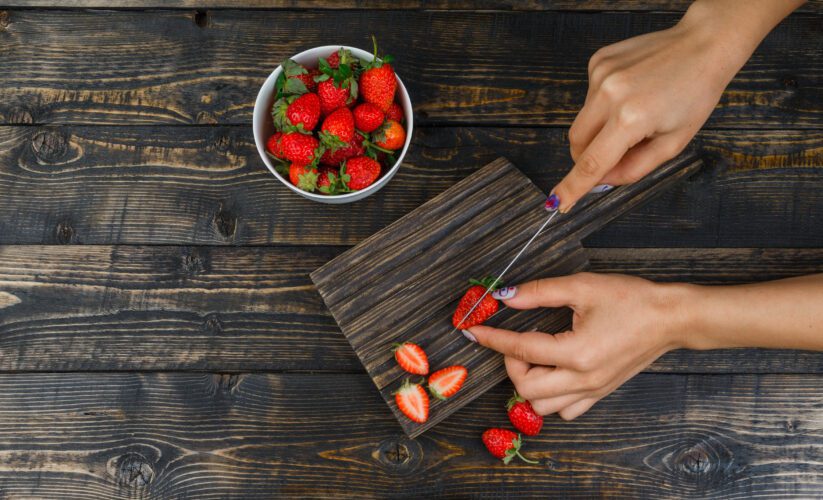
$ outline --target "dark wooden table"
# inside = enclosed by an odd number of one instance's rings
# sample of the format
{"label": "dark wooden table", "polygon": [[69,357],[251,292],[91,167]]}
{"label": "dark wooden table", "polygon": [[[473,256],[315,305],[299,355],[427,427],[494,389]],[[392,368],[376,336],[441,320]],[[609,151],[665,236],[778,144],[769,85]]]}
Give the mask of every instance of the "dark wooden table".
{"label": "dark wooden table", "polygon": [[[742,350],[670,353],[573,423],[549,416],[542,434],[525,445],[539,465],[504,466],[486,454],[478,436],[487,426],[505,423],[504,403],[511,386],[502,384],[415,441],[404,436],[310,283],[308,273],[502,154],[547,190],[570,168],[566,132],[585,96],[587,57],[604,44],[674,24],[688,1],[376,0],[324,0],[309,8],[290,0],[0,0],[0,112],[0,498],[260,498],[306,496],[613,496],[720,497],[823,496],[823,355],[809,352]],[[823,271],[823,8],[814,1],[780,24],[730,86],[697,141],[707,165],[698,175],[585,240],[595,270],[704,283],[741,283]],[[287,191],[267,172],[255,151],[250,123],[254,98],[267,73],[283,58],[311,46],[335,43],[366,46],[372,32],[393,55],[415,105],[417,128],[404,166],[386,189],[362,202],[339,207],[315,205]]]}

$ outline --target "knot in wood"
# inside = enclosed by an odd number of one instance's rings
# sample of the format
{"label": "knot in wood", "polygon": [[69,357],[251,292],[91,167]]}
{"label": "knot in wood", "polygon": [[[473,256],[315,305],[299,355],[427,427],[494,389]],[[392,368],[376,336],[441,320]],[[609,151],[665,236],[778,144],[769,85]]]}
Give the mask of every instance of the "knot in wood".
{"label": "knot in wood", "polygon": [[223,331],[223,325],[218,315],[216,314],[209,314],[205,319],[201,328],[204,333],[211,334],[217,334]]}
{"label": "knot in wood", "polygon": [[699,446],[695,446],[682,452],[678,462],[680,468],[684,472],[690,475],[704,475],[710,473],[713,466],[709,454]]}
{"label": "knot in wood", "polygon": [[210,113],[205,111],[201,111],[196,115],[195,119],[197,124],[217,124],[217,119]]}
{"label": "knot in wood", "polygon": [[181,260],[181,266],[182,270],[185,275],[194,276],[206,272],[206,266],[203,258],[197,250],[191,250],[183,253]]}
{"label": "knot in wood", "polygon": [[27,110],[23,108],[19,107],[13,107],[8,111],[7,116],[7,120],[9,124],[30,124],[34,122],[33,117],[31,113]]}
{"label": "knot in wood", "polygon": [[218,232],[223,238],[228,239],[233,237],[236,231],[237,219],[232,213],[221,208],[215,215],[214,220],[214,225]]}
{"label": "knot in wood", "polygon": [[5,31],[8,26],[9,26],[10,22],[10,15],[8,11],[0,11],[0,32]]}
{"label": "knot in wood", "polygon": [[794,89],[798,87],[798,82],[796,77],[790,75],[786,75],[781,78],[781,82],[784,87]]}
{"label": "knot in wood", "polygon": [[61,134],[54,130],[44,130],[37,133],[32,137],[31,145],[34,153],[38,160],[46,163],[50,163],[58,161],[66,155],[68,148],[68,143],[65,137]]}
{"label": "knot in wood", "polygon": [[245,375],[239,374],[221,373],[223,374],[214,374],[212,380],[212,396],[230,396],[236,393],[245,378]]}
{"label": "knot in wood", "polygon": [[374,455],[380,464],[386,469],[395,472],[410,473],[418,466],[422,459],[422,449],[418,443],[405,436],[400,436],[385,440],[380,443]]}
{"label": "knot in wood", "polygon": [[214,141],[214,146],[217,151],[225,153],[230,150],[231,144],[231,139],[228,135],[222,134],[218,134]]}
{"label": "knot in wood", "polygon": [[62,221],[57,224],[55,231],[55,238],[58,244],[68,244],[72,243],[75,235],[75,231],[71,225],[68,221]]}
{"label": "knot in wood", "polygon": [[136,488],[144,487],[150,484],[154,477],[154,471],[151,465],[147,459],[138,453],[129,452],[118,458],[115,465],[115,478],[118,485]]}

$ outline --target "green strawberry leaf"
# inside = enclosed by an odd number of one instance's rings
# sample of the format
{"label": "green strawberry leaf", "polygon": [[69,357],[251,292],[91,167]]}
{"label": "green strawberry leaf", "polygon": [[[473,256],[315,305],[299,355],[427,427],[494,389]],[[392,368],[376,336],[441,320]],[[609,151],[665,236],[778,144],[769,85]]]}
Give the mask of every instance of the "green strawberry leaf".
{"label": "green strawberry leaf", "polygon": [[332,76],[334,72],[334,69],[330,67],[330,66],[325,58],[320,58],[318,61],[318,68],[321,72],[322,73],[329,76]]}
{"label": "green strawberry leaf", "polygon": [[295,76],[307,73],[307,70],[301,65],[290,59],[287,59],[282,63],[283,71],[287,77]]}
{"label": "green strawberry leaf", "polygon": [[322,74],[314,77],[314,81],[319,83],[320,82],[328,80],[331,77],[327,74]]}
{"label": "green strawberry leaf", "polygon": [[284,93],[289,94],[301,95],[307,93],[308,90],[304,82],[299,79],[295,78],[287,78],[283,89]]}
{"label": "green strawberry leaf", "polygon": [[275,99],[279,99],[283,96],[283,91],[286,79],[285,73],[281,72],[276,80],[275,85]]}
{"label": "green strawberry leaf", "polygon": [[330,133],[326,131],[321,131],[318,135],[319,140],[321,145],[333,153],[342,148],[348,147],[350,145],[343,141],[336,135]]}
{"label": "green strawberry leaf", "polygon": [[315,191],[317,187],[318,174],[315,169],[301,174],[298,177],[298,182],[297,187],[302,190],[309,192]]}

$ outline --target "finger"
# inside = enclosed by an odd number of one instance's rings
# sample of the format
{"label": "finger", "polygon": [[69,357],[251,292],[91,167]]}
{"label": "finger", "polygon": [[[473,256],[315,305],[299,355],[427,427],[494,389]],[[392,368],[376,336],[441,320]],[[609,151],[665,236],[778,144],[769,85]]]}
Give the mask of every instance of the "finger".
{"label": "finger", "polygon": [[505,355],[504,362],[507,373],[510,379],[514,382],[523,378],[532,366],[530,363],[511,357]]}
{"label": "finger", "polygon": [[518,393],[527,400],[553,398],[584,391],[582,378],[579,373],[563,368],[555,368],[543,366],[535,366],[517,380],[513,380]]}
{"label": "finger", "polygon": [[495,298],[502,299],[507,306],[517,309],[532,309],[540,307],[558,307],[569,306],[573,307],[586,298],[581,295],[580,274],[540,279],[524,283],[515,287],[509,287],[501,290],[495,294]]}
{"label": "finger", "polygon": [[581,153],[586,149],[593,139],[603,127],[607,120],[608,114],[608,110],[607,106],[602,105],[596,97],[590,100],[587,96],[587,101],[577,115],[570,128],[568,133],[570,148],[570,152],[573,160],[577,161]]}
{"label": "finger", "polygon": [[560,198],[560,212],[566,212],[583,196],[596,185],[600,183],[601,179],[614,167],[628,150],[644,137],[631,126],[627,126],[625,119],[611,119],[606,123],[579,158],[572,169],[560,183],[551,191]]}
{"label": "finger", "polygon": [[574,393],[576,394],[569,394],[553,398],[535,399],[530,401],[530,402],[536,414],[543,416],[550,415],[570,406],[585,398],[585,395]]}
{"label": "finger", "polygon": [[675,140],[666,136],[656,138],[642,142],[630,149],[612,170],[602,179],[603,183],[614,185],[630,184],[638,181],[655,169],[661,164],[677,155],[681,149]]}
{"label": "finger", "polygon": [[599,399],[594,398],[586,398],[558,411],[559,416],[564,420],[569,421],[578,417],[590,409]]}
{"label": "finger", "polygon": [[556,366],[566,362],[570,357],[573,351],[573,342],[568,339],[562,343],[556,340],[553,335],[539,332],[526,332],[522,333],[485,326],[473,326],[469,330],[479,344],[492,349],[505,355],[532,364]]}

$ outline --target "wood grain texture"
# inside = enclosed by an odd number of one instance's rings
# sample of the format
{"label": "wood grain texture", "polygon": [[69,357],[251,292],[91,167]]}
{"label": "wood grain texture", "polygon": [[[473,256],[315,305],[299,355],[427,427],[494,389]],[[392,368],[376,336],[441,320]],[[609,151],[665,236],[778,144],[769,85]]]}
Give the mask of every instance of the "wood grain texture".
{"label": "wood grain texture", "polygon": [[[368,33],[375,33],[384,51],[397,57],[396,68],[411,94],[418,124],[569,125],[584,102],[587,84],[587,60],[598,48],[632,36],[673,26],[679,13],[484,12],[404,11],[267,11],[217,10],[160,11],[4,10],[0,27],[0,123],[177,124],[250,124],[255,97],[264,79],[283,59],[305,49],[334,42],[356,46],[369,46]],[[768,128],[805,128],[821,126],[823,40],[819,16],[800,14],[791,16],[772,32],[730,85],[708,123],[710,127]]]}
{"label": "wood grain texture", "polygon": [[511,388],[503,383],[416,440],[405,438],[366,375],[255,374],[251,375],[161,374],[0,374],[0,490],[5,498],[122,499],[196,498],[200,499],[296,497],[511,497],[515,496],[731,498],[815,497],[823,487],[819,460],[823,450],[821,376],[773,375],[708,376],[702,375],[639,375],[573,423],[548,416],[541,436],[525,440],[524,454],[540,462],[536,465],[504,465],[486,453],[478,437],[486,427],[508,424],[503,406]]}
{"label": "wood grain texture", "polygon": [[[537,11],[568,10],[595,11],[602,10],[615,11],[619,10],[642,11],[650,10],[659,11],[683,11],[693,2],[689,0],[498,0],[368,0],[327,0],[307,2],[303,0],[4,0],[3,5],[9,7],[82,8],[100,8],[113,9],[117,8],[206,9],[214,8],[225,9],[359,9],[375,10],[380,9],[425,9],[494,10]],[[821,0],[810,0],[798,10],[804,12],[822,12]]]}
{"label": "wood grain texture", "polygon": [[[233,372],[268,370],[329,371],[360,371],[364,370],[311,283],[308,273],[342,253],[346,248],[296,247],[117,247],[73,246],[0,246],[0,371],[147,370],[220,370]],[[687,281],[709,284],[753,282],[823,272],[823,249],[598,249],[589,251],[592,271],[634,274],[661,281]],[[823,371],[823,354],[798,351],[729,350],[697,353],[676,351],[649,368],[653,371],[676,372],[785,372],[813,373]]]}
{"label": "wood grain texture", "polygon": [[[512,160],[544,191],[549,191],[572,165],[564,129],[424,128],[416,130],[408,156],[396,177],[382,191],[358,203],[322,208],[289,192],[265,169],[254,147],[251,129],[243,127],[0,127],[0,244],[167,244],[252,245],[270,244],[355,245],[502,154]],[[707,166],[700,173],[588,238],[587,246],[636,247],[694,246],[711,247],[823,247],[823,232],[818,230],[823,219],[823,131],[703,131],[696,140]]]}

